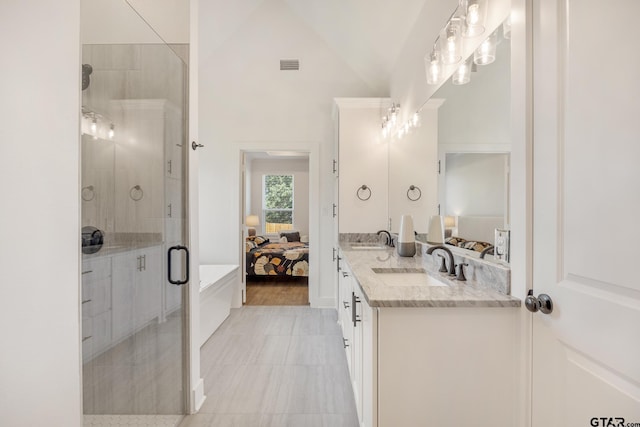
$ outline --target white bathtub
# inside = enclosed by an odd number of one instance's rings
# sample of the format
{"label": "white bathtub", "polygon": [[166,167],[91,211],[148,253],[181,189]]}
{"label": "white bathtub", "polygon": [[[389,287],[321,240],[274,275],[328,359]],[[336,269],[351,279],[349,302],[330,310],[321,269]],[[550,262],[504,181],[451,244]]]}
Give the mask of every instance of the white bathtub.
{"label": "white bathtub", "polygon": [[238,265],[200,265],[200,346],[202,346],[229,315],[234,292],[240,281]]}

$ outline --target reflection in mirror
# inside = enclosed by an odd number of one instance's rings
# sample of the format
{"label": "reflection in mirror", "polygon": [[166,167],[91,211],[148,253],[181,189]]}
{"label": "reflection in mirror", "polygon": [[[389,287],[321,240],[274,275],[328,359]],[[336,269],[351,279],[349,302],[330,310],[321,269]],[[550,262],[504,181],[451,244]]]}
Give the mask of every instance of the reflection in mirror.
{"label": "reflection in mirror", "polygon": [[454,237],[448,241],[465,249],[470,249],[479,252],[494,244],[494,233],[496,228],[502,229],[508,221],[508,173],[509,153],[446,153],[445,190],[443,199],[444,213],[449,220],[448,237]]}
{"label": "reflection in mirror", "polygon": [[[497,43],[494,61],[485,65],[476,65],[485,62],[479,58],[473,61],[470,81],[465,84],[456,84],[450,79],[436,92],[431,100],[438,99],[442,104],[438,110],[438,156],[440,163],[438,194],[441,215],[445,215],[446,233],[451,243],[463,249],[466,255],[479,256],[482,250],[494,244],[495,228],[508,228],[509,220],[508,214],[510,131],[510,44],[501,27],[487,38]],[[492,255],[486,255],[485,259],[492,260]],[[459,239],[451,239],[455,235]]]}

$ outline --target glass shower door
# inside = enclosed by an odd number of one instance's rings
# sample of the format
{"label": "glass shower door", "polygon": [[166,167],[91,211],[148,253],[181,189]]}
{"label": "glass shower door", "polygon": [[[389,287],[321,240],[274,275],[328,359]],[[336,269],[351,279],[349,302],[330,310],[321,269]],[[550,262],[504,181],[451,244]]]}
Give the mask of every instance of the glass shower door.
{"label": "glass shower door", "polygon": [[167,46],[126,3],[107,0],[82,0],[82,21],[82,186],[83,263],[82,272],[83,378],[83,401],[85,421],[106,416],[125,424],[127,417],[151,416],[153,425],[177,425],[185,412],[188,387],[186,381],[185,308],[188,265],[186,210],[186,132],[187,66],[178,54],[188,50],[187,45]]}

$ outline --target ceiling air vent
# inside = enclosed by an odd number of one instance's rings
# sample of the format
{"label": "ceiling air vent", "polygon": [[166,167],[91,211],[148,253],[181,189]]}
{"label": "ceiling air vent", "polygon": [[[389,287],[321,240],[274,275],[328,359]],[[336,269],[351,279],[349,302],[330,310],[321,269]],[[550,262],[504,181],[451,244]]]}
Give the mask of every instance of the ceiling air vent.
{"label": "ceiling air vent", "polygon": [[299,60],[295,59],[287,59],[283,60],[280,60],[280,70],[299,70]]}

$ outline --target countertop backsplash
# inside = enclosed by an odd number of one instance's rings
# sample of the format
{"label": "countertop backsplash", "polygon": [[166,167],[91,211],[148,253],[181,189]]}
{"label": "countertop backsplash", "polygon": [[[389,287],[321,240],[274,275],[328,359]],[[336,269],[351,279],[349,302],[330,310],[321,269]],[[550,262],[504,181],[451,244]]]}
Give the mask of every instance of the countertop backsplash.
{"label": "countertop backsplash", "polygon": [[[468,264],[464,270],[467,280],[482,284],[498,292],[508,295],[510,295],[510,268],[504,265],[469,256],[463,256],[454,250],[453,253],[455,265],[463,262]],[[440,265],[440,261],[435,252],[431,255],[427,255],[426,252],[432,245],[424,243],[419,243],[418,250],[423,255],[423,263],[427,271],[434,272],[438,272]]]}
{"label": "countertop backsplash", "polygon": [[[469,264],[465,268],[465,277],[470,281],[484,285],[498,292],[506,295],[510,295],[510,268],[504,265],[474,257],[461,255],[453,249],[452,251],[456,265],[462,262]],[[432,272],[438,272],[440,265],[440,259],[436,256],[426,255],[427,249],[433,245],[416,241],[416,257],[422,257],[422,261],[426,270]],[[339,233],[339,241],[342,243],[381,243],[381,237],[375,233]]]}

